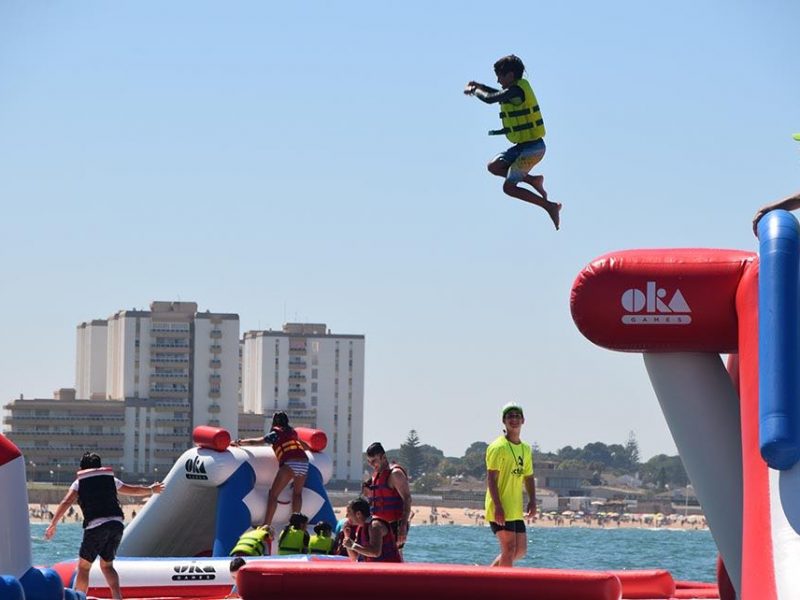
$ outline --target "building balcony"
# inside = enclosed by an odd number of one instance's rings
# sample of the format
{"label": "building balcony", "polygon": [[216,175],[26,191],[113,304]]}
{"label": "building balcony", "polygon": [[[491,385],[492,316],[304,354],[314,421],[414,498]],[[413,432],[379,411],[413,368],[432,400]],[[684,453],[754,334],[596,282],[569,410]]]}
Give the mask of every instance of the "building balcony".
{"label": "building balcony", "polygon": [[221,339],[223,334],[221,330],[219,330],[215,329],[210,331],[210,338],[215,339]]}
{"label": "building balcony", "polygon": [[160,412],[165,412],[169,411],[174,412],[190,412],[190,407],[188,401],[180,402],[182,401],[174,401],[158,399],[154,398],[153,407],[154,410]]}
{"label": "building balcony", "polygon": [[67,423],[71,424],[77,422],[89,422],[112,426],[115,425],[124,426],[124,415],[114,416],[85,415],[78,413],[69,415],[48,415],[44,416],[22,415],[12,415],[4,418],[4,423],[8,425],[29,425],[34,423],[38,425],[52,425],[61,426]]}
{"label": "building balcony", "polygon": [[150,332],[152,336],[159,337],[163,336],[168,337],[179,338],[184,337],[188,338],[190,334],[190,328],[189,324],[174,324],[154,323],[151,325]]}
{"label": "building balcony", "polygon": [[208,396],[215,399],[220,398],[221,394],[221,392],[219,388],[211,388],[209,391]]}
{"label": "building balcony", "polygon": [[190,422],[189,418],[157,418],[154,423],[156,427],[177,426],[183,426],[187,427],[187,432]]}
{"label": "building balcony", "polygon": [[158,342],[150,344],[150,349],[155,352],[167,352],[165,353],[174,352],[185,352],[189,351],[190,347],[188,340],[184,343],[172,343]]}
{"label": "building balcony", "polygon": [[222,346],[219,344],[212,344],[209,349],[212,354],[220,354],[222,351]]}
{"label": "building balcony", "polygon": [[[214,418],[208,420],[207,424],[210,426],[215,427],[219,427],[221,424],[219,420]],[[264,431],[260,432],[263,433],[263,432]]]}
{"label": "building balcony", "polygon": [[292,356],[304,356],[306,355],[307,351],[306,347],[290,347],[289,350],[289,355]]}
{"label": "building balcony", "polygon": [[208,406],[208,412],[214,414],[220,413],[221,411],[221,406],[217,403],[213,403]]}
{"label": "building balcony", "polygon": [[154,434],[154,441],[157,443],[167,443],[180,442],[187,443],[190,437],[188,431],[184,434],[170,433],[158,433]]}
{"label": "building balcony", "polygon": [[167,365],[171,366],[188,367],[189,363],[189,357],[179,355],[173,356],[169,355],[161,356],[151,356],[150,361],[150,366],[154,367]]}
{"label": "building balcony", "polygon": [[288,364],[289,369],[292,370],[301,370],[306,369],[307,366],[305,361],[290,361]]}
{"label": "building balcony", "polygon": [[291,374],[288,378],[288,381],[292,383],[296,383],[305,382],[306,380],[306,376],[304,375],[297,375],[291,376]]}
{"label": "building balcony", "polygon": [[189,377],[188,373],[150,373],[150,381],[155,382],[163,381],[171,383],[180,382],[184,381],[188,383]]}
{"label": "building balcony", "polygon": [[209,368],[216,369],[221,368],[223,362],[219,359],[211,359],[209,362]]}
{"label": "building balcony", "polygon": [[165,458],[176,459],[182,452],[172,449],[155,449],[153,452],[153,456],[160,458]]}
{"label": "building balcony", "polygon": [[306,393],[305,389],[299,388],[290,388],[288,391],[288,397],[291,398],[303,397],[307,394]]}

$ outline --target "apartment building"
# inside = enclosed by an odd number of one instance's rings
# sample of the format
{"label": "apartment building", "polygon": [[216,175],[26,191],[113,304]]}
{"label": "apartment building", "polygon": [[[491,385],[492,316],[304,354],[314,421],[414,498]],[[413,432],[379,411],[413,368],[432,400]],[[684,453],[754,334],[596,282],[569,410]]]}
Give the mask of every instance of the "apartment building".
{"label": "apartment building", "polygon": [[361,481],[362,474],[364,381],[364,363],[365,339],[363,335],[332,334],[325,324],[301,323],[286,323],[280,331],[246,331],[243,340],[241,385],[242,407],[245,413],[262,414],[268,417],[276,410],[286,411],[293,425],[314,427],[324,430],[328,436],[328,450],[333,460],[333,479],[340,481]]}
{"label": "apartment building", "polygon": [[[125,403],[121,401],[76,399],[75,389],[67,388],[55,391],[53,399],[26,399],[22,397],[5,405],[6,414],[4,421],[7,436],[18,446],[25,456],[28,480],[67,484],[74,479],[83,452],[92,451],[98,452],[109,466],[121,466],[123,462],[125,431]],[[128,474],[133,476],[133,470],[129,465]]]}

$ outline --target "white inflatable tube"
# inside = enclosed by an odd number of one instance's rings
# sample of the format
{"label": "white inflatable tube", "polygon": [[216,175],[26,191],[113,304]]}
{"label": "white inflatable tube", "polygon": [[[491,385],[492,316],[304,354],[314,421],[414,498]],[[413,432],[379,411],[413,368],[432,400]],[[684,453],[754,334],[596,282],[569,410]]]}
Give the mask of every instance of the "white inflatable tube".
{"label": "white inflatable tube", "polygon": [[743,491],[741,433],[738,396],[719,355],[708,353],[644,353],[644,361],[647,371],[686,470],[690,478],[732,582],[738,593],[741,580]]}

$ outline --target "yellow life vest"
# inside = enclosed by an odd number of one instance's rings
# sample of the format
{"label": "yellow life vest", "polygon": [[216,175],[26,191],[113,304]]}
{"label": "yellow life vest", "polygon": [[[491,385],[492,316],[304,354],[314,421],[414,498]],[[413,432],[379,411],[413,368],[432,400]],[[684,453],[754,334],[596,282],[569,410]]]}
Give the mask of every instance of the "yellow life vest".
{"label": "yellow life vest", "polygon": [[328,535],[328,537],[315,534],[311,536],[309,544],[309,554],[330,554],[333,548],[334,539]]}
{"label": "yellow life vest", "polygon": [[541,112],[535,95],[527,79],[521,78],[513,84],[521,88],[524,93],[523,104],[501,103],[501,111],[499,115],[503,124],[503,129],[490,131],[488,135],[504,135],[514,144],[533,141],[543,138],[545,134],[545,129]]}
{"label": "yellow life vest", "polygon": [[268,534],[268,530],[256,528],[248,531],[241,535],[236,545],[230,553],[231,556],[235,555],[260,556],[264,555],[265,545],[264,541]]}
{"label": "yellow life vest", "polygon": [[309,535],[306,531],[289,526],[287,526],[281,534],[279,541],[278,554],[280,555],[301,554],[307,552],[308,536]]}

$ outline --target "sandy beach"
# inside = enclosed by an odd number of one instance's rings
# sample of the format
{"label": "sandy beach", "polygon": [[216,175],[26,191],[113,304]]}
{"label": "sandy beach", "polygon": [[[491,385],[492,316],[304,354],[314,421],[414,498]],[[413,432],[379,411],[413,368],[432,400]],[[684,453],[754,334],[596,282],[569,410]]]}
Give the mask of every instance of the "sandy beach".
{"label": "sandy beach", "polygon": [[[660,517],[656,515],[624,515],[619,518],[605,518],[593,516],[543,514],[534,520],[527,520],[530,527],[572,527],[595,528],[656,528],[679,529],[703,529],[707,528],[704,517],[694,516],[672,515]],[[423,505],[414,507],[411,526],[443,526],[452,525],[475,526],[487,526],[483,517],[483,511],[464,508],[445,508]],[[41,505],[29,504],[29,512],[32,523],[48,523],[58,505]],[[138,504],[126,504],[122,506],[126,522],[133,520],[143,507],[143,503]],[[64,517],[64,522],[81,522],[80,510],[75,506],[73,512]],[[338,519],[345,515],[345,507],[338,506],[333,508]]]}

